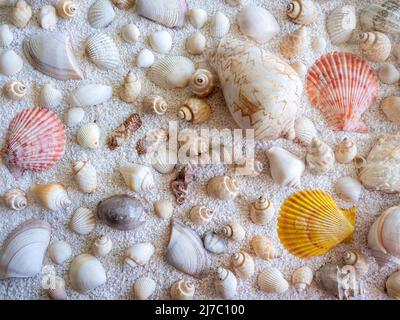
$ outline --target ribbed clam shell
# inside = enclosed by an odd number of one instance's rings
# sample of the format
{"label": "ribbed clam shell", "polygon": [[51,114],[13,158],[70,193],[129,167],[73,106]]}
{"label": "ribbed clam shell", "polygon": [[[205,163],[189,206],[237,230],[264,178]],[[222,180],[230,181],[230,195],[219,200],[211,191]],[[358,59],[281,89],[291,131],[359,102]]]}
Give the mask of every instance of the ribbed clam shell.
{"label": "ribbed clam shell", "polygon": [[189,59],[185,57],[179,56],[169,56],[171,57],[166,57],[158,61],[153,65],[148,73],[148,78],[152,81],[157,85],[164,89],[168,89],[183,88],[187,86],[195,70],[193,62]]}
{"label": "ribbed clam shell", "polygon": [[70,245],[67,242],[63,241],[54,241],[49,247],[47,251],[48,256],[52,261],[58,265],[62,265],[64,262],[70,258],[72,254],[72,250]]}
{"label": "ribbed clam shell", "polygon": [[14,25],[19,28],[24,28],[28,23],[32,16],[32,10],[30,6],[23,0],[18,0],[15,5],[12,9],[11,14],[11,20]]}
{"label": "ribbed clam shell", "polygon": [[17,211],[22,210],[27,207],[28,204],[25,192],[19,189],[15,188],[8,191],[3,195],[4,202],[8,208],[12,209]]}
{"label": "ribbed clam shell", "polygon": [[44,255],[50,240],[51,227],[47,222],[37,219],[32,219],[24,222],[15,228],[8,236],[4,242],[0,254],[0,279],[5,278],[19,278],[32,277],[41,272]]}
{"label": "ribbed clam shell", "polygon": [[217,267],[217,275],[215,281],[215,288],[218,295],[225,299],[231,299],[236,295],[237,291],[237,282],[238,282],[235,276],[230,270],[221,267]]}
{"label": "ribbed clam shell", "polygon": [[106,235],[105,235],[98,237],[94,242],[92,246],[92,252],[94,256],[98,257],[102,257],[107,255],[112,249],[113,245],[112,241],[110,237]]}
{"label": "ribbed clam shell", "polygon": [[55,113],[44,108],[30,108],[22,111],[13,119],[9,127],[6,143],[2,151],[6,166],[14,176],[16,178],[20,178],[25,170],[38,171],[44,171],[49,169],[55,165],[61,158],[64,153],[66,141],[66,136],[64,126]]}
{"label": "ribbed clam shell", "polygon": [[270,293],[282,293],[288,290],[289,286],[289,284],[285,279],[282,274],[277,268],[272,267],[264,269],[264,270],[259,274],[257,282],[260,289],[265,292]]}
{"label": "ribbed clam shell", "polygon": [[228,176],[220,176],[212,178],[208,183],[207,186],[207,191],[209,195],[217,199],[224,200],[232,200],[237,197],[240,191],[240,187],[238,182],[235,179]]}
{"label": "ribbed clam shell", "polygon": [[132,267],[141,266],[143,266],[147,264],[154,253],[155,249],[152,243],[146,242],[144,243],[137,243],[133,245],[128,248],[125,254],[125,263]]}
{"label": "ribbed clam shell", "polygon": [[329,35],[331,42],[335,45],[339,45],[347,42],[351,38],[353,31],[356,27],[357,23],[357,19],[355,7],[350,5],[345,5],[347,6],[340,7],[336,9],[328,15],[327,20],[327,31]]}
{"label": "ribbed clam shell", "polygon": [[314,125],[314,124],[309,118],[305,117],[300,117],[295,120],[295,125],[294,127],[297,141],[298,141],[307,145],[310,144],[313,138],[318,136],[318,133]]}
{"label": "ribbed clam shell", "polygon": [[36,201],[43,207],[50,210],[55,211],[65,208],[71,205],[71,201],[68,196],[66,189],[60,184],[34,184],[30,189]]}
{"label": "ribbed clam shell", "polygon": [[176,165],[177,161],[177,158],[176,151],[170,150],[163,147],[162,147],[152,154],[151,163],[152,161],[152,167],[158,172],[162,174],[167,174],[171,173],[174,169]]}
{"label": "ribbed clam shell", "polygon": [[58,20],[55,7],[51,5],[44,5],[40,10],[38,18],[39,22],[39,23],[43,29],[53,30],[56,28],[57,20]]}
{"label": "ribbed clam shell", "polygon": [[149,191],[155,188],[153,175],[150,167],[138,164],[133,164],[135,165],[126,166],[119,169],[124,179],[126,184],[131,190],[135,192]]}
{"label": "ribbed clam shell", "polygon": [[313,174],[317,174],[321,175],[329,171],[333,166],[335,162],[335,156],[333,150],[324,142],[318,138],[314,137],[311,142],[308,148],[306,157],[306,161],[308,165],[310,170]]}
{"label": "ribbed clam shell", "polygon": [[168,31],[164,30],[160,30],[160,31],[153,32],[149,37],[149,42],[153,50],[159,53],[164,54],[168,53],[171,50],[172,46],[172,37],[170,33]]}
{"label": "ribbed clam shell", "polygon": [[105,28],[109,26],[112,22],[115,16],[115,12],[111,3],[110,0],[95,0],[89,9],[88,14],[88,20],[90,25],[94,28]]}
{"label": "ribbed clam shell", "polygon": [[215,232],[211,231],[207,231],[203,236],[203,243],[206,250],[212,253],[217,254],[221,254],[227,251],[228,247],[227,241],[217,235]]}
{"label": "ribbed clam shell", "polygon": [[192,10],[191,8],[188,15],[190,23],[197,29],[201,29],[206,23],[208,19],[208,15],[206,11],[200,8],[193,8]]}
{"label": "ribbed clam shell", "polygon": [[86,44],[86,53],[90,60],[98,67],[105,70],[112,70],[120,67],[121,63],[120,55],[117,47],[113,40],[107,34],[101,33],[97,33],[92,35],[87,39]]}
{"label": "ribbed clam shell", "polygon": [[309,43],[309,39],[308,34],[305,27],[302,27],[285,36],[282,40],[280,44],[280,51],[284,57],[288,59],[293,58],[297,56],[302,56],[306,52]]}
{"label": "ribbed clam shell", "polygon": [[76,16],[78,12],[78,6],[74,1],[70,0],[58,0],[57,4],[56,5],[57,13],[62,17],[65,19],[70,19]]}
{"label": "ribbed clam shell", "polygon": [[97,173],[95,167],[88,161],[73,161],[72,164],[73,164],[74,176],[80,190],[81,191],[87,193],[92,193],[96,191],[97,183]]}
{"label": "ribbed clam shell", "polygon": [[82,235],[86,235],[90,233],[94,228],[96,223],[96,219],[94,214],[92,210],[88,209],[89,208],[79,207],[74,213],[70,222],[70,226],[72,230],[73,231],[78,234]]}
{"label": "ribbed clam shell", "polygon": [[83,119],[85,115],[85,111],[81,108],[77,107],[78,108],[69,108],[66,112],[64,118],[64,120],[67,126],[71,127],[75,126],[80,123]]}
{"label": "ribbed clam shell", "polygon": [[14,81],[7,84],[6,85],[4,89],[5,95],[10,99],[17,101],[23,98],[27,93],[27,87],[22,83],[18,81]]}
{"label": "ribbed clam shell", "polygon": [[86,84],[88,85],[83,85],[79,87],[72,92],[69,97],[69,104],[73,107],[82,107],[96,105],[101,104],[107,101],[111,98],[112,94],[112,87],[110,86],[98,84]]}
{"label": "ribbed clam shell", "polygon": [[85,148],[94,149],[99,147],[100,141],[100,130],[96,123],[88,123],[79,128],[77,132],[77,141],[81,147]]}
{"label": "ribbed clam shell", "polygon": [[375,3],[371,4],[361,11],[360,16],[360,23],[363,30],[375,30],[380,31],[386,33],[400,33],[400,4],[396,0],[385,1],[385,2],[381,4]]}
{"label": "ribbed clam shell", "polygon": [[80,293],[86,293],[106,283],[107,278],[105,270],[100,261],[91,255],[87,254],[82,254],[74,258],[70,266],[69,273],[69,277],[72,288]]}
{"label": "ribbed clam shell", "polygon": [[228,34],[230,27],[230,22],[226,15],[221,12],[217,12],[210,20],[210,31],[212,36],[217,38],[221,38]]}
{"label": "ribbed clam shell", "polygon": [[192,76],[189,85],[190,90],[197,96],[201,98],[207,97],[208,96],[214,91],[215,87],[215,82],[213,74],[208,70],[206,69],[197,69],[193,75]]}
{"label": "ribbed clam shell", "polygon": [[139,15],[170,28],[176,27],[180,28],[184,26],[185,22],[186,15],[188,11],[188,6],[185,0],[154,0],[150,1],[146,0],[136,0],[136,11]]}
{"label": "ribbed clam shell", "polygon": [[297,291],[300,292],[305,291],[306,287],[311,285],[313,278],[313,271],[307,266],[302,266],[294,271],[292,275],[292,282]]}
{"label": "ribbed clam shell", "polygon": [[45,84],[42,88],[39,97],[39,104],[44,107],[53,108],[57,107],[61,102],[63,96],[60,90],[56,89],[53,85],[49,83],[50,84]]}
{"label": "ribbed clam shell", "polygon": [[4,24],[0,25],[0,47],[6,47],[10,45],[14,38],[13,34],[7,24]]}
{"label": "ribbed clam shell", "polygon": [[335,190],[339,197],[343,200],[348,201],[353,203],[357,203],[361,194],[361,190],[362,188],[361,183],[357,180],[351,177],[342,177],[336,182],[335,186]]}
{"label": "ribbed clam shell", "polygon": [[134,285],[134,290],[135,298],[138,300],[146,300],[154,293],[156,286],[156,284],[154,280],[148,277],[142,277],[138,279],[137,279]]}
{"label": "ribbed clam shell", "polygon": [[70,39],[67,34],[60,32],[48,32],[37,34],[24,41],[23,50],[26,58],[33,67],[44,74],[59,80],[80,80],[84,79],[84,75],[77,62],[72,50]]}
{"label": "ribbed clam shell", "polygon": [[193,283],[193,282],[187,280],[183,280],[183,279],[178,281],[173,284],[170,290],[170,293],[172,300],[192,300],[195,292],[195,287]]}
{"label": "ribbed clam shell", "polygon": [[0,53],[0,71],[3,75],[8,76],[14,75],[21,71],[23,66],[23,61],[20,56],[13,51],[14,50],[8,49],[10,50],[5,50]]}

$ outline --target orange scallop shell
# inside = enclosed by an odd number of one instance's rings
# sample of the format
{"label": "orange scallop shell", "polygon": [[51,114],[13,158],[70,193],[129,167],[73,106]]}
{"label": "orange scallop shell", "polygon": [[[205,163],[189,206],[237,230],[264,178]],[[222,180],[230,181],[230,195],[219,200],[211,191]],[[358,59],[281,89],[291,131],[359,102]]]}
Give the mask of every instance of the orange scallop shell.
{"label": "orange scallop shell", "polygon": [[36,107],[23,110],[12,121],[8,130],[8,134],[5,146],[0,152],[5,161],[5,165],[16,179],[20,178],[25,170],[37,171],[38,172],[47,170],[54,166],[61,158],[64,153],[66,142],[66,136],[64,126],[55,113],[44,108]]}
{"label": "orange scallop shell", "polygon": [[307,94],[313,106],[322,112],[326,121],[331,129],[340,131],[363,132],[367,132],[368,128],[361,119],[362,114],[376,101],[379,91],[379,83],[376,75],[373,69],[367,63],[357,56],[351,53],[334,52],[323,56],[312,66],[308,73],[306,80],[306,88]]}

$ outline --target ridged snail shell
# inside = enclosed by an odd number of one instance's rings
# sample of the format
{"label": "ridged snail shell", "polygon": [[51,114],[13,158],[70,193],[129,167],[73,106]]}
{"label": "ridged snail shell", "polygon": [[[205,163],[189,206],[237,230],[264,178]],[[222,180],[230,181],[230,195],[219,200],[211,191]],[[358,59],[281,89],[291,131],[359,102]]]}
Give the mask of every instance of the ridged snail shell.
{"label": "ridged snail shell", "polygon": [[360,47],[364,56],[370,61],[375,62],[382,62],[386,60],[389,56],[391,52],[391,42],[389,38],[385,34],[378,32],[367,32],[360,35]]}
{"label": "ridged snail shell", "polygon": [[77,209],[76,209],[74,213],[70,222],[70,224],[71,230],[78,234],[82,235],[86,235],[90,233],[94,228],[96,223],[96,219],[94,214],[92,210],[91,210],[87,208],[81,207]]}
{"label": "ridged snail shell", "polygon": [[335,154],[336,160],[340,163],[344,163],[344,164],[352,162],[355,157],[357,154],[357,147],[355,143],[348,138],[346,137],[338,144],[335,150]]}
{"label": "ridged snail shell", "polygon": [[40,26],[44,29],[53,30],[56,28],[57,20],[58,20],[55,7],[51,5],[44,5],[40,10],[38,17],[39,22]]}
{"label": "ridged snail shell", "polygon": [[229,270],[222,267],[218,267],[217,269],[217,273],[215,281],[215,287],[217,294],[221,297],[225,299],[231,299],[236,295],[237,291],[237,279],[233,273]]}
{"label": "ridged snail shell", "polygon": [[192,300],[195,292],[195,287],[192,281],[184,280],[182,279],[174,283],[171,288],[170,291],[171,298],[174,300]]}
{"label": "ridged snail shell", "polygon": [[141,84],[139,79],[137,75],[130,71],[129,71],[125,78],[123,83],[119,91],[119,95],[122,100],[128,103],[132,103],[133,102],[137,99],[140,93],[141,89]]}
{"label": "ridged snail shell", "polygon": [[201,225],[201,224],[210,222],[213,216],[213,212],[211,210],[204,206],[195,206],[189,211],[189,216],[191,220],[194,224]]}
{"label": "ridged snail shell", "polygon": [[162,30],[154,32],[149,36],[149,42],[153,50],[157,52],[157,53],[166,54],[171,50],[172,46],[172,38],[171,34],[167,31],[165,30]]}
{"label": "ridged snail shell", "polygon": [[386,289],[389,296],[390,297],[395,299],[400,300],[400,271],[397,271],[390,275],[386,282]]}
{"label": "ridged snail shell", "polygon": [[95,167],[88,161],[73,161],[72,164],[73,164],[74,176],[80,190],[85,193],[92,193],[96,191],[97,185],[97,173]]}
{"label": "ridged snail shell", "polygon": [[62,18],[66,19],[70,19],[76,16],[78,12],[78,8],[77,4],[73,1],[69,0],[59,0],[56,5],[57,12]]}
{"label": "ridged snail shell", "polygon": [[92,246],[92,251],[93,255],[97,257],[101,257],[105,256],[112,250],[113,244],[111,239],[108,235],[104,235],[99,237],[94,241],[94,242]]}
{"label": "ridged snail shell", "polygon": [[142,277],[138,279],[137,279],[134,285],[134,290],[135,298],[138,300],[146,300],[154,293],[156,286],[156,284],[154,280],[148,277]]}
{"label": "ridged snail shell", "polygon": [[389,85],[394,84],[398,82],[400,78],[400,73],[394,65],[389,63],[385,63],[379,68],[378,75],[379,80],[384,83]]}
{"label": "ridged snail shell", "polygon": [[238,196],[240,191],[240,187],[238,182],[235,179],[228,176],[218,176],[210,179],[207,185],[207,191],[208,195],[220,200],[225,200],[227,201],[232,200]]}
{"label": "ridged snail shell", "polygon": [[270,260],[278,257],[276,248],[275,247],[272,241],[266,237],[261,235],[258,235],[253,237],[251,241],[251,246],[258,257],[264,260]]}
{"label": "ridged snail shell", "polygon": [[121,36],[124,41],[128,43],[130,43],[138,41],[140,37],[140,31],[136,25],[132,23],[130,23],[121,28]]}
{"label": "ridged snail shell", "polygon": [[274,206],[272,202],[266,199],[266,197],[262,196],[261,197],[251,204],[250,211],[250,217],[253,223],[260,225],[265,225],[269,223],[272,219],[275,212],[275,210]]}
{"label": "ridged snail shell", "polygon": [[71,201],[68,197],[66,189],[60,184],[36,184],[31,186],[30,190],[34,196],[37,202],[43,207],[50,210],[55,211],[65,208],[71,205]]}
{"label": "ridged snail shell", "polygon": [[199,55],[203,53],[206,47],[206,39],[204,35],[200,32],[195,32],[189,36],[186,40],[185,47],[186,45],[186,49],[190,54],[195,55]]}
{"label": "ridged snail shell", "polygon": [[158,115],[162,115],[165,114],[168,108],[168,105],[164,98],[160,96],[156,95],[149,95],[144,98],[143,103],[143,107],[146,112],[151,113]]}
{"label": "ridged snail shell", "polygon": [[245,238],[246,234],[245,230],[239,223],[235,222],[231,222],[224,226],[221,231],[221,234],[231,240],[239,242],[243,240]]}
{"label": "ridged snail shell", "polygon": [[294,271],[292,275],[292,282],[294,286],[299,293],[303,292],[307,287],[311,285],[313,278],[313,271],[307,266],[302,266]]}
{"label": "ridged snail shell", "polygon": [[351,177],[341,177],[335,184],[335,190],[337,194],[342,200],[347,201],[354,203],[357,203],[361,194],[362,185],[359,181]]}
{"label": "ridged snail shell", "polygon": [[3,197],[5,205],[9,208],[17,211],[22,210],[27,207],[28,204],[25,192],[17,188],[13,189],[11,189],[5,193]]}
{"label": "ridged snail shell", "polygon": [[306,157],[306,161],[308,165],[311,172],[315,174],[323,174],[330,170],[333,166],[335,162],[335,156],[333,151],[328,145],[318,138],[314,137],[309,145]]}
{"label": "ridged snail shell", "polygon": [[155,249],[154,247],[151,243],[147,242],[145,243],[138,243],[131,246],[126,250],[125,257],[125,263],[131,267],[142,266],[146,265],[154,253]]}
{"label": "ridged snail shell", "polygon": [[189,10],[189,20],[192,25],[197,29],[201,29],[206,23],[208,19],[208,15],[206,11],[202,9],[198,8],[194,8]]}
{"label": "ridged snail shell", "polygon": [[174,208],[174,207],[171,201],[163,199],[161,200],[155,201],[153,205],[154,205],[154,210],[157,215],[158,216],[162,219],[168,219],[172,216]]}
{"label": "ridged snail shell", "polygon": [[232,267],[236,275],[240,278],[244,280],[248,279],[249,278],[254,274],[255,264],[253,258],[246,252],[242,250],[237,253],[233,254],[231,259],[232,261]]}
{"label": "ridged snail shell", "polygon": [[50,279],[51,275],[46,275],[44,278],[46,282],[50,283],[51,284],[46,290],[49,297],[53,300],[65,300],[67,299],[67,295],[65,287],[65,283],[64,279],[60,278],[61,277],[56,276],[52,279]]}
{"label": "ridged snail shell", "polygon": [[304,25],[309,25],[315,22],[317,17],[318,12],[316,6],[312,0],[294,0],[287,6],[287,15],[291,18],[293,22]]}
{"label": "ridged snail shell", "polygon": [[6,85],[4,90],[6,95],[9,99],[17,101],[23,98],[27,93],[27,88],[25,85],[18,81],[14,81],[7,84]]}
{"label": "ridged snail shell", "polygon": [[18,0],[15,5],[12,9],[11,16],[11,20],[14,25],[19,28],[24,28],[28,23],[32,16],[32,10],[30,6],[24,1],[22,0]]}
{"label": "ridged snail shell", "polygon": [[136,147],[137,153],[140,155],[148,154],[152,154],[160,150],[161,147],[165,146],[165,145],[169,138],[168,133],[165,129],[160,128],[158,129],[153,129],[146,133],[146,135],[137,142]]}
{"label": "ridged snail shell", "polygon": [[359,252],[353,251],[346,251],[343,256],[343,260],[346,265],[352,265],[355,269],[357,273],[357,275],[361,277],[367,274],[368,273],[369,265],[368,258],[364,255]]}
{"label": "ridged snail shell", "polygon": [[194,74],[193,74],[189,84],[189,89],[190,89],[192,93],[201,98],[207,97],[208,96],[214,91],[215,87],[215,83],[213,74],[208,70],[206,69],[197,69]]}
{"label": "ridged snail shell", "polygon": [[293,58],[297,56],[302,56],[306,52],[309,41],[307,32],[304,26],[296,30],[292,33],[286,36],[281,42],[280,47],[280,51],[284,57],[288,59]]}
{"label": "ridged snail shell", "polygon": [[132,165],[120,168],[120,171],[123,177],[126,184],[132,191],[137,192],[148,191],[154,189],[154,180],[152,172],[150,168],[146,166],[138,164]]}
{"label": "ridged snail shell", "polygon": [[283,293],[288,290],[289,284],[287,280],[283,276],[280,270],[274,267],[270,267],[263,270],[259,275],[257,281],[259,288],[263,291],[269,293]]}
{"label": "ridged snail shell", "polygon": [[72,250],[70,245],[66,242],[64,241],[54,241],[48,248],[47,252],[48,256],[52,261],[58,265],[61,265],[70,258],[72,254]]}
{"label": "ridged snail shell", "polygon": [[58,106],[61,102],[63,96],[62,93],[51,84],[49,83],[50,84],[45,84],[42,88],[39,97],[39,104],[42,106],[50,108],[54,108]]}
{"label": "ridged snail shell", "polygon": [[93,149],[98,148],[100,145],[100,130],[97,124],[95,123],[88,123],[79,128],[77,132],[77,141],[80,146],[84,148]]}
{"label": "ridged snail shell", "polygon": [[400,124],[400,97],[395,96],[391,96],[383,99],[380,104],[381,109],[389,120],[397,124]]}

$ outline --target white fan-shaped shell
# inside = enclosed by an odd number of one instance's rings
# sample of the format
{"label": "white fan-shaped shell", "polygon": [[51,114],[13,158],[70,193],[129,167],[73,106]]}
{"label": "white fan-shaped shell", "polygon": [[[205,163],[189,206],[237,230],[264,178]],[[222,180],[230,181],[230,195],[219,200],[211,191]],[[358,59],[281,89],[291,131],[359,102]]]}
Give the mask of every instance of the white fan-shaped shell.
{"label": "white fan-shaped shell", "polygon": [[55,263],[59,265],[61,265],[72,256],[72,251],[71,247],[67,242],[63,241],[54,241],[49,247],[47,253],[50,259]]}
{"label": "white fan-shaped shell", "polygon": [[305,117],[300,117],[295,120],[295,124],[294,126],[296,138],[299,142],[309,145],[311,142],[313,138],[318,136],[318,133],[314,125],[314,124],[309,118]]}
{"label": "white fan-shaped shell", "polygon": [[104,268],[100,262],[94,256],[87,254],[81,254],[73,259],[69,271],[69,277],[72,288],[77,291],[81,293],[86,293],[106,283],[107,278]]}
{"label": "white fan-shaped shell", "polygon": [[102,257],[107,255],[112,249],[113,245],[112,241],[110,237],[106,235],[105,235],[98,237],[94,242],[92,246],[92,252],[94,256],[98,257]]}
{"label": "white fan-shaped shell", "polygon": [[84,148],[94,149],[99,147],[100,134],[100,130],[96,123],[88,123],[79,128],[77,132],[77,140],[80,146]]}
{"label": "white fan-shaped shell", "polygon": [[139,40],[140,36],[140,31],[136,25],[132,23],[130,23],[121,28],[121,36],[124,41],[129,43],[134,42]]}
{"label": "white fan-shaped shell", "polygon": [[88,14],[88,20],[90,25],[94,28],[105,28],[109,26],[112,22],[115,16],[115,12],[111,3],[110,0],[96,0],[89,9]]}
{"label": "white fan-shaped shell", "polygon": [[82,207],[79,207],[74,213],[70,222],[70,226],[72,230],[76,233],[81,235],[85,235],[91,232],[94,228],[96,223],[96,219],[94,213],[90,209]]}
{"label": "white fan-shaped shell", "polygon": [[357,180],[351,177],[342,177],[336,182],[335,186],[335,190],[339,197],[343,200],[348,201],[353,203],[357,203],[361,194],[361,187],[362,189],[361,183]]}
{"label": "white fan-shaped shell", "polygon": [[206,11],[200,8],[194,8],[189,10],[189,20],[190,22],[195,28],[200,29],[205,25],[208,19],[208,15]]}
{"label": "white fan-shaped shell", "polygon": [[4,25],[0,25],[0,47],[5,47],[9,46],[12,42],[14,38],[13,34],[7,24],[2,24]]}
{"label": "white fan-shaped shell", "polygon": [[96,191],[97,183],[97,173],[95,167],[88,161],[73,161],[74,177],[79,187],[80,191],[87,193],[92,193]]}
{"label": "white fan-shaped shell", "polygon": [[196,32],[192,34],[186,39],[186,50],[191,54],[195,55],[199,55],[203,53],[205,49],[206,45],[206,39],[203,34],[199,32]]}
{"label": "white fan-shaped shell", "polygon": [[139,266],[143,266],[147,264],[154,253],[155,249],[152,243],[148,242],[144,242],[146,243],[138,243],[133,245],[128,248],[125,254],[125,263],[130,266],[133,267]]}
{"label": "white fan-shaped shell", "polygon": [[347,42],[351,38],[353,31],[356,27],[357,23],[357,19],[355,7],[350,5],[345,5],[347,6],[337,8],[328,15],[327,20],[327,31],[330,37],[331,41],[334,45],[339,45]]}
{"label": "white fan-shaped shell", "polygon": [[164,30],[160,30],[162,31],[157,31],[152,33],[149,37],[149,41],[151,46],[153,50],[159,53],[164,54],[168,53],[171,50],[172,46],[172,37],[171,35],[168,31]]}
{"label": "white fan-shaped shell", "polygon": [[86,52],[90,60],[96,65],[100,68],[106,70],[112,70],[120,67],[121,63],[120,55],[117,47],[113,40],[107,34],[101,33],[97,33],[92,35],[87,39],[86,44]]}
{"label": "white fan-shaped shell", "polygon": [[34,197],[39,204],[43,207],[50,210],[55,211],[68,207],[72,203],[68,196],[66,189],[60,184],[34,184],[30,189]]}
{"label": "white fan-shaped shell", "polygon": [[154,293],[156,286],[156,284],[154,280],[148,277],[142,277],[138,279],[137,279],[134,285],[134,290],[135,298],[138,300],[146,300]]}
{"label": "white fan-shaped shell", "polygon": [[155,185],[154,184],[154,180],[152,172],[150,167],[138,164],[134,164],[120,168],[121,173],[127,186],[134,192],[149,191],[153,189]]}
{"label": "white fan-shaped shell", "polygon": [[161,218],[164,219],[168,219],[172,216],[174,209],[174,207],[171,201],[165,199],[161,199],[154,202],[154,210],[157,215]]}
{"label": "white fan-shaped shell", "polygon": [[156,62],[151,68],[148,74],[149,79],[159,86],[164,89],[168,89],[183,88],[188,85],[192,75],[195,71],[195,67],[192,61],[186,57],[178,56],[170,56]]}
{"label": "white fan-shaped shell", "polygon": [[56,89],[53,85],[49,83],[50,84],[45,84],[42,88],[39,97],[39,102],[40,106],[51,108],[54,108],[58,106],[61,102],[63,96],[60,90]]}
{"label": "white fan-shaped shell", "polygon": [[153,65],[155,59],[154,55],[151,51],[147,49],[142,49],[144,50],[141,50],[136,59],[136,63],[138,67],[143,68],[148,68]]}
{"label": "white fan-shaped shell", "polygon": [[78,107],[73,107],[75,108],[70,108],[66,111],[64,120],[67,125],[67,126],[71,127],[75,126],[80,123],[83,119],[85,115],[85,111],[82,108]]}
{"label": "white fan-shaped shell", "polygon": [[4,51],[0,53],[0,73],[1,73],[7,76],[15,75],[17,73],[22,69],[23,65],[23,61],[19,55],[17,54],[12,50],[4,50]]}
{"label": "white fan-shaped shell", "polygon": [[107,101],[111,98],[112,94],[112,88],[111,86],[96,84],[88,84],[79,87],[73,91],[69,97],[69,104],[73,107],[82,107],[96,105],[103,103]]}
{"label": "white fan-shaped shell", "polygon": [[231,299],[236,295],[237,291],[237,279],[235,276],[231,271],[221,267],[218,267],[217,272],[217,276],[215,282],[215,288],[218,295],[225,299]]}
{"label": "white fan-shaped shell", "polygon": [[53,30],[56,28],[57,20],[58,20],[55,7],[51,5],[44,5],[40,10],[38,19],[40,24],[43,29]]}
{"label": "white fan-shaped shell", "polygon": [[289,286],[289,284],[285,279],[282,274],[277,268],[272,267],[264,269],[260,274],[259,274],[257,282],[260,289],[268,293],[282,293],[288,290]]}
{"label": "white fan-shaped shell", "polygon": [[214,37],[221,38],[228,34],[230,27],[230,22],[226,15],[221,12],[218,12],[211,18],[210,23],[210,31],[212,36]]}

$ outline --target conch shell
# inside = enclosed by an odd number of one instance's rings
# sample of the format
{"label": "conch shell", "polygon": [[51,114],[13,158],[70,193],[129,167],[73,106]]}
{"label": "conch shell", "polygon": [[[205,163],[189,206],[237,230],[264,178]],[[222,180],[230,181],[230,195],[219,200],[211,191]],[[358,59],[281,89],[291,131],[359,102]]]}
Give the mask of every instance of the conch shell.
{"label": "conch shell", "polygon": [[335,162],[335,156],[333,150],[325,143],[318,138],[314,137],[311,142],[310,147],[309,145],[308,152],[306,158],[308,164],[311,172],[315,174],[323,174],[330,170],[333,166]]}

